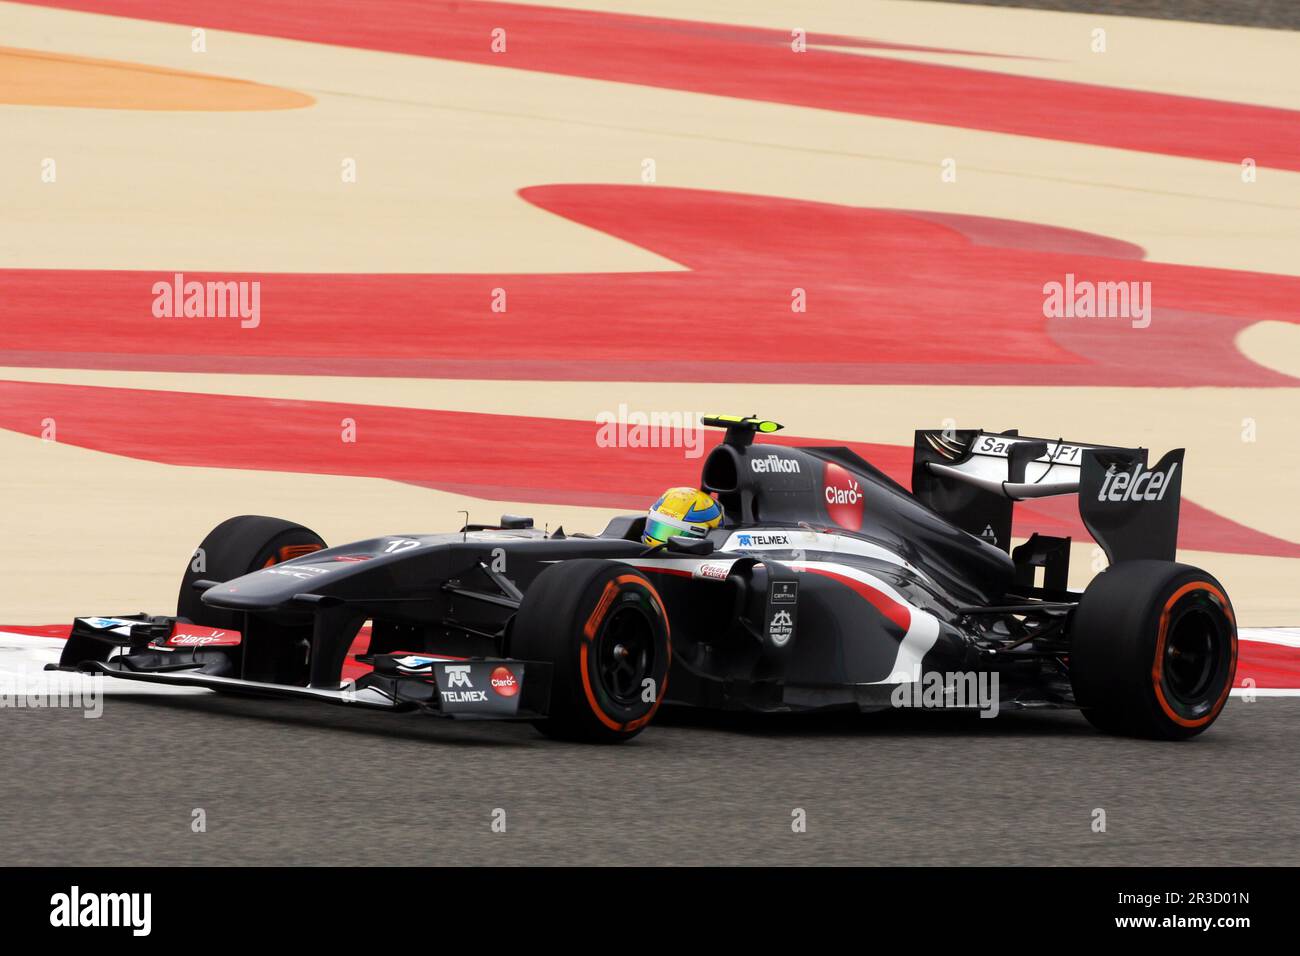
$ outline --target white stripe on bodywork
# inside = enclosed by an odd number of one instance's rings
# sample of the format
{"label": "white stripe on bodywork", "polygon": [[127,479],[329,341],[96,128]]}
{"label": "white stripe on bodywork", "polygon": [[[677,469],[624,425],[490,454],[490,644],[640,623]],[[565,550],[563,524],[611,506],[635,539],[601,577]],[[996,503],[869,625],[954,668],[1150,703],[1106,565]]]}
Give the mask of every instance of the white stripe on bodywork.
{"label": "white stripe on bodywork", "polygon": [[888,677],[880,681],[864,682],[870,684],[897,684],[921,680],[923,658],[937,641],[940,628],[939,619],[908,602],[904,597],[882,580],[853,566],[832,562],[813,561],[809,562],[793,562],[789,565],[799,571],[826,571],[853,579],[881,593],[890,599],[906,607],[909,612],[909,627],[899,646],[894,665]]}
{"label": "white stripe on bodywork", "polygon": [[[849,555],[877,560],[903,568],[922,578],[926,577],[918,568],[885,547],[849,535],[788,528],[772,528],[732,533],[723,547],[724,551],[756,552],[783,551],[824,552],[839,555]],[[789,544],[740,544],[741,537],[751,538],[759,535],[784,536]]]}
{"label": "white stripe on bodywork", "polygon": [[[885,679],[867,684],[896,684],[920,680],[923,658],[936,642],[940,628],[938,619],[911,604],[891,586],[879,578],[855,567],[837,562],[809,561],[781,562],[797,571],[826,571],[850,578],[879,592],[891,600],[907,608],[909,613],[909,627],[900,643],[893,667]],[[700,569],[705,565],[731,567],[738,560],[723,561],[703,559],[617,559],[625,563],[643,570],[652,570],[656,567],[691,573],[694,578],[710,578],[714,576],[701,574]]]}
{"label": "white stripe on bodywork", "polygon": [[664,558],[636,559],[623,558],[613,559],[639,569],[651,571],[657,569],[663,569],[690,573],[695,579],[724,581],[730,573],[735,564],[744,559],[735,558],[727,559],[709,558],[699,559],[677,558]]}

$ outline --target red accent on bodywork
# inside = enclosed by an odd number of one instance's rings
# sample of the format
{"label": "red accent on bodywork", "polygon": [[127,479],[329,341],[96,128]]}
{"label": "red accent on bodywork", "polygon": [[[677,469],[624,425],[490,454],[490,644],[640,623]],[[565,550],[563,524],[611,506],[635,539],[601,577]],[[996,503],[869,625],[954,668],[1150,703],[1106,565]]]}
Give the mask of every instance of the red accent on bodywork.
{"label": "red accent on bodywork", "polygon": [[828,515],[837,525],[852,531],[861,531],[865,499],[860,480],[841,466],[829,461],[825,466],[823,486],[823,495]]}
{"label": "red accent on bodywork", "polygon": [[224,647],[240,646],[242,639],[241,632],[229,629],[221,629],[192,624],[178,622],[173,625],[171,634],[166,642],[167,646],[193,648]]}
{"label": "red accent on bodywork", "polygon": [[865,599],[883,615],[906,633],[910,628],[910,610],[907,606],[896,601],[884,593],[856,579],[824,569],[804,568],[802,572],[816,574],[832,579],[849,588]]}

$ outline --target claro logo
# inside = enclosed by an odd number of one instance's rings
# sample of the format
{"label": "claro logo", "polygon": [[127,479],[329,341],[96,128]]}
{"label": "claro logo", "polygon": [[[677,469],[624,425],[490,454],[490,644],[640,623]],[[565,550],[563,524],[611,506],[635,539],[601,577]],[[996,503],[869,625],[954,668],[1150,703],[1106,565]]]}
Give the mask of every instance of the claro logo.
{"label": "claro logo", "polygon": [[860,530],[862,525],[864,502],[864,496],[859,481],[843,467],[833,463],[827,463],[825,471],[823,492],[828,515],[832,521],[844,528],[855,531]]}
{"label": "claro logo", "polygon": [[1097,501],[1123,502],[1132,500],[1141,501],[1153,501],[1162,500],[1172,481],[1179,463],[1174,461],[1167,472],[1146,470],[1139,464],[1134,472],[1123,471],[1116,472],[1113,465],[1107,472],[1098,495]]}
{"label": "claro logo", "polygon": [[519,683],[513,672],[504,666],[498,666],[491,674],[489,683],[493,690],[500,696],[509,697],[515,696],[519,691]]}

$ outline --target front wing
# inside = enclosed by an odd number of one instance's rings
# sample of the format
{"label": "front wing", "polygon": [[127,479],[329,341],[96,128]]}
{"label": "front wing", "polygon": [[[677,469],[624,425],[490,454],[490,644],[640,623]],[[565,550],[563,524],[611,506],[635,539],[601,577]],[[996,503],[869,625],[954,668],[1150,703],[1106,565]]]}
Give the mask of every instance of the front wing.
{"label": "front wing", "polygon": [[230,654],[239,648],[242,637],[237,631],[208,628],[169,618],[140,614],[106,618],[77,618],[58,665],[49,665],[50,669],[96,673],[119,679],[193,687],[257,696],[310,700],[391,711],[413,711],[460,719],[530,720],[545,717],[549,709],[552,663],[499,658],[458,658],[420,652],[380,653],[369,658],[373,671],[333,687],[263,682],[230,676]]}

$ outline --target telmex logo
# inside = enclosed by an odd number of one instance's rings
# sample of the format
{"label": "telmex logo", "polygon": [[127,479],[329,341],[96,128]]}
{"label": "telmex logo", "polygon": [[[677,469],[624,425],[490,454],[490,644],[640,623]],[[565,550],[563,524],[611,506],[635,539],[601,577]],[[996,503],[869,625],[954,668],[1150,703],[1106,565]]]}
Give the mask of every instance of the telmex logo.
{"label": "telmex logo", "polygon": [[1098,495],[1098,501],[1122,502],[1131,500],[1146,501],[1162,500],[1171,483],[1179,463],[1174,461],[1167,472],[1155,471],[1145,471],[1140,463],[1134,472],[1122,471],[1117,473],[1112,465],[1108,470]]}
{"label": "telmex logo", "polygon": [[740,534],[738,538],[739,546],[744,547],[779,545],[784,546],[789,544],[789,539],[787,535],[767,534]]}
{"label": "telmex logo", "polygon": [[473,688],[470,676],[471,665],[466,664],[464,665],[446,665],[445,672],[448,678],[448,688],[454,688],[458,687]]}
{"label": "telmex logo", "polygon": [[801,473],[800,465],[798,460],[782,458],[775,454],[770,454],[762,458],[750,458],[751,471],[757,473]]}

